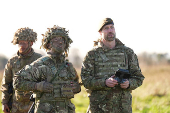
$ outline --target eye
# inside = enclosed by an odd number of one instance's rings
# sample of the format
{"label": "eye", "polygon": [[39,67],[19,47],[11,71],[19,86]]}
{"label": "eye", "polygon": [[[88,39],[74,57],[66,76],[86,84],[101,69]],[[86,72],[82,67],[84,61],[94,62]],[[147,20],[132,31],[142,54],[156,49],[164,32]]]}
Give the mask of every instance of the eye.
{"label": "eye", "polygon": [[106,30],[110,28],[106,27],[104,29]]}
{"label": "eye", "polygon": [[61,41],[64,42],[64,38],[61,38]]}
{"label": "eye", "polygon": [[111,29],[114,29],[114,26],[111,26]]}

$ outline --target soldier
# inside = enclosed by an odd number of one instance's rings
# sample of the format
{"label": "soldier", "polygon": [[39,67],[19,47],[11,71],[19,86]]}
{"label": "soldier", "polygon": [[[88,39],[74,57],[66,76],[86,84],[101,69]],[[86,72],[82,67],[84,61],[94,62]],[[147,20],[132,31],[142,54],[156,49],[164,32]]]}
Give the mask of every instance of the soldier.
{"label": "soldier", "polygon": [[[139,66],[137,57],[133,50],[125,46],[116,36],[114,25],[114,24],[111,18],[105,18],[105,19],[101,21],[98,31],[101,37],[94,44],[96,48],[88,52],[83,62],[81,76],[84,87],[86,88],[89,95],[90,103],[87,113],[131,113],[132,111],[131,104],[132,100],[131,91],[142,85],[143,79],[144,81],[144,77],[142,74]],[[118,84],[118,82],[115,78],[115,74],[118,69],[123,69],[128,70],[131,74],[129,78],[127,80],[120,84]]]}
{"label": "soldier", "polygon": [[72,42],[71,38],[68,35],[68,30],[67,32],[64,28],[57,26],[52,27],[54,28],[47,28],[49,29],[45,34],[42,41],[42,47],[46,49],[48,55],[41,58],[29,65],[25,66],[22,70],[17,73],[16,74],[14,80],[14,88],[19,91],[22,90],[26,91],[30,91],[30,90],[34,92],[35,104],[35,108],[34,112],[39,113],[73,113],[75,112],[75,108],[74,103],[73,105],[69,99],[74,98],[74,94],[80,92],[81,88],[79,84],[78,79],[79,79],[76,71],[71,63],[65,60],[65,59],[68,55],[69,46]]}
{"label": "soldier", "polygon": [[[27,113],[32,103],[29,99],[31,94],[31,92],[25,92],[21,91],[13,90],[12,97],[10,97],[9,90],[13,88],[12,87],[8,87],[10,83],[11,85],[13,81],[14,74],[24,67],[25,65],[29,64],[37,59],[43,55],[33,52],[35,51],[32,49],[33,41],[34,43],[37,39],[37,33],[35,32],[31,29],[27,27],[25,28],[21,28],[16,31],[12,42],[14,45],[18,44],[18,47],[19,49],[16,56],[12,57],[7,63],[5,69],[2,81],[2,85],[1,89],[2,93],[2,108],[4,113],[9,113],[10,111],[9,107],[10,109],[9,103],[12,103],[12,108],[11,112],[14,113]],[[11,101],[8,99],[12,98],[12,102],[8,102]]]}

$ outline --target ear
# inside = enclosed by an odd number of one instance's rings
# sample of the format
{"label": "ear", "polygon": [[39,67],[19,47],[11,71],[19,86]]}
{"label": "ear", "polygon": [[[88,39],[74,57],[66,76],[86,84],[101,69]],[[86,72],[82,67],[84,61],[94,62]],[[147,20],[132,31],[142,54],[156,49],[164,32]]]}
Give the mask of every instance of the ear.
{"label": "ear", "polygon": [[103,34],[101,33],[103,32],[99,31],[100,36]]}
{"label": "ear", "polygon": [[30,42],[30,46],[34,45],[33,44],[33,42]]}
{"label": "ear", "polygon": [[51,49],[51,44],[49,42],[47,45],[48,50],[49,49]]}

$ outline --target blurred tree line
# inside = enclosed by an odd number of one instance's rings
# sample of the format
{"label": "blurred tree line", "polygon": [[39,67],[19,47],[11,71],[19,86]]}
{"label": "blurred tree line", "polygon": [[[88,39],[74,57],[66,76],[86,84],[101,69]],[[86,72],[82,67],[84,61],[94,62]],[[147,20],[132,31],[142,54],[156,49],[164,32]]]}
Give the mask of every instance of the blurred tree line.
{"label": "blurred tree line", "polygon": [[[72,61],[72,63],[76,69],[80,69],[82,64],[83,58],[81,55],[80,50],[76,48],[73,48],[69,53],[69,57],[67,58],[71,63]],[[6,64],[8,60],[8,58],[1,54],[0,55],[0,71],[4,69]],[[38,50],[34,50],[37,52],[43,55],[43,56],[47,54],[46,53],[42,51]]]}
{"label": "blurred tree line", "polygon": [[79,49],[77,48],[73,48],[69,53],[68,58],[71,63],[72,63],[75,68],[80,70],[82,65],[83,60],[83,56],[81,54]]}
{"label": "blurred tree line", "polygon": [[144,52],[138,55],[138,59],[140,63],[140,64],[145,65],[150,65],[148,66],[155,65],[165,65],[170,64],[170,55],[167,53],[150,53]]}
{"label": "blurred tree line", "polygon": [[[138,58],[140,65],[165,65],[170,64],[170,55],[167,53],[150,53],[144,52],[140,54],[138,54]],[[83,60],[83,56],[81,54],[79,49],[76,48],[72,49],[69,53],[69,58],[68,56],[69,61],[73,63],[74,67],[77,69],[81,69],[82,64]],[[3,70],[5,68],[5,64],[6,64],[8,60],[7,57],[6,57],[2,55],[0,55],[0,70]]]}
{"label": "blurred tree line", "polygon": [[0,56],[0,70],[3,70],[4,69],[6,64],[8,60],[5,56],[1,55]]}

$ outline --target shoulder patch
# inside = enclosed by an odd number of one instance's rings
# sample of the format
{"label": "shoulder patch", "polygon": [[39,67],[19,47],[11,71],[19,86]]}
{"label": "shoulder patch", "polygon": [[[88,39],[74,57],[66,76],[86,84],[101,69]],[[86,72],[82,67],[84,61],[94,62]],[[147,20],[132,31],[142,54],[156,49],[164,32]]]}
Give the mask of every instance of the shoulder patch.
{"label": "shoulder patch", "polygon": [[45,57],[41,57],[40,60],[44,62],[45,61],[51,58],[47,56],[43,56]]}

